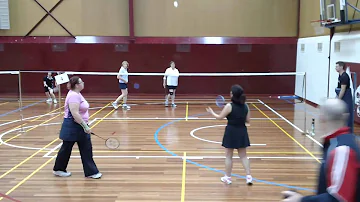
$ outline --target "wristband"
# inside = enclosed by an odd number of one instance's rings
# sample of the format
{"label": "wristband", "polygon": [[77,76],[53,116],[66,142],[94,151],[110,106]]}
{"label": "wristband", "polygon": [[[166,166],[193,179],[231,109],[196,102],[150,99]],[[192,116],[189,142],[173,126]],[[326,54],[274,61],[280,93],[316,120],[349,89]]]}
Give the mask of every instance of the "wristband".
{"label": "wristband", "polygon": [[83,128],[85,130],[90,130],[89,125],[88,127],[87,123],[84,122],[86,121],[82,121],[80,124]]}

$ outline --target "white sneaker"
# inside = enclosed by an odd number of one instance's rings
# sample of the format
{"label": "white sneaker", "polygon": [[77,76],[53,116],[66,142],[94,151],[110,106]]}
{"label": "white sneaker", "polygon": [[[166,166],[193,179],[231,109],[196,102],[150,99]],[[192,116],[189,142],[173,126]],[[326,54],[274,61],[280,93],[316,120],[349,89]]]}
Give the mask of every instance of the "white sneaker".
{"label": "white sneaker", "polygon": [[112,105],[114,108],[114,109],[118,109],[118,107],[116,102],[113,102]]}
{"label": "white sneaker", "polygon": [[55,104],[57,104],[58,103],[56,99],[54,99],[53,102]]}
{"label": "white sneaker", "polygon": [[246,181],[247,185],[252,185],[253,184],[252,181],[252,176],[251,175],[247,175],[246,177]]}
{"label": "white sneaker", "polygon": [[168,107],[168,101],[165,101],[165,107]]}
{"label": "white sneaker", "polygon": [[50,98],[45,101],[47,102],[52,102],[52,99]]}
{"label": "white sneaker", "polygon": [[98,172],[100,173],[98,173],[87,177],[89,178],[98,179],[102,177],[102,173]]}
{"label": "white sneaker", "polygon": [[231,184],[232,183],[231,178],[232,177],[225,176],[223,177],[221,177],[221,181],[227,184]]}
{"label": "white sneaker", "polygon": [[177,105],[173,103],[170,105],[175,108]]}
{"label": "white sneaker", "polygon": [[126,104],[123,104],[122,108],[125,109],[129,110],[131,107]]}
{"label": "white sneaker", "polygon": [[67,177],[71,176],[71,172],[57,171],[53,171],[53,174],[60,177]]}

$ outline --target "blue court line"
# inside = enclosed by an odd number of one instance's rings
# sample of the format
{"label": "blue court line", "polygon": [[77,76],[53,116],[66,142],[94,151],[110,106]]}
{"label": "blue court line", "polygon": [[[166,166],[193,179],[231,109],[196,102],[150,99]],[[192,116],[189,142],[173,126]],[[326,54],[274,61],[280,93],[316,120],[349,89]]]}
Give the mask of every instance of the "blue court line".
{"label": "blue court line", "polygon": [[45,101],[45,99],[40,101],[39,101],[29,105],[25,106],[22,107],[12,111],[6,112],[7,113],[0,114],[0,118],[1,117],[8,115],[12,113],[18,112],[19,111],[30,107]]}
{"label": "blue court line", "polygon": [[[297,106],[296,103],[291,102],[287,100],[284,100],[287,102],[293,105],[294,105],[295,108],[301,108],[299,109],[305,112],[305,107],[307,106]],[[306,111],[306,113],[308,113],[317,118],[318,118],[318,114],[314,114],[316,113],[310,111]]]}
{"label": "blue court line", "polygon": [[[166,152],[172,155],[173,156],[180,156],[176,154],[169,150],[161,144],[158,138],[159,132],[164,128],[176,122],[181,121],[181,119],[179,119],[167,123],[161,126],[156,130],[154,134],[154,138],[159,147],[160,147]],[[293,186],[285,184],[281,184],[279,183],[262,180],[254,178],[253,177],[253,181],[271,185],[284,187],[290,189],[302,190],[312,192],[316,192],[315,190],[301,187]],[[200,167],[213,171],[220,173],[225,174],[225,172],[221,170],[216,169],[190,160],[186,160],[187,162],[197,166]],[[232,176],[239,178],[246,179],[246,178],[247,177],[236,174],[232,174]],[[206,114],[198,114],[196,115],[192,115],[195,116],[202,116]]]}

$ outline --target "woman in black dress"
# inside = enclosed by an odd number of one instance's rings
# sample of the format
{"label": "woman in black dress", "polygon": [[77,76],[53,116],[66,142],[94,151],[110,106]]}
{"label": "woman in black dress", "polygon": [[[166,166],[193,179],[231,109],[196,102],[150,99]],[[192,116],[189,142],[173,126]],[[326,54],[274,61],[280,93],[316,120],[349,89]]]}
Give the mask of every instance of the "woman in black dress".
{"label": "woman in black dress", "polygon": [[250,121],[250,113],[249,108],[245,102],[246,98],[243,91],[242,87],[239,85],[232,85],[230,94],[232,102],[227,104],[219,115],[214,112],[209,106],[206,110],[211,113],[216,119],[223,119],[226,117],[228,121],[225,130],[223,138],[222,145],[225,149],[226,156],[225,165],[226,171],[225,176],[221,178],[221,181],[228,184],[232,184],[231,177],[233,153],[234,149],[237,149],[238,153],[243,165],[246,172],[246,182],[248,185],[252,185],[252,177],[250,173],[250,163],[247,157],[246,148],[250,146],[250,142],[247,130],[247,125]]}

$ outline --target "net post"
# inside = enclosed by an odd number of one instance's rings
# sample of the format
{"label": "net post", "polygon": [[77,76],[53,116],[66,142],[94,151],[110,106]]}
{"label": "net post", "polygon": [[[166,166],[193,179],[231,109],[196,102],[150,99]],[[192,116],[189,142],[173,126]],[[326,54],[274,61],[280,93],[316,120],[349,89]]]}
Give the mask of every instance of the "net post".
{"label": "net post", "polygon": [[[354,74],[353,85],[353,103],[352,101],[353,107],[353,116],[351,117],[352,119],[352,123],[354,129],[355,121],[355,114],[357,114],[357,107],[355,101],[356,101],[356,97],[357,83],[357,76],[356,72],[351,72]],[[352,130],[354,130],[353,128]]]}
{"label": "net post", "polygon": [[307,135],[308,134],[307,129],[307,109],[306,102],[307,98],[306,94],[307,94],[306,88],[307,90],[306,85],[307,87],[306,80],[306,72],[304,72],[304,97],[303,95],[304,99],[303,97],[304,109],[304,126],[303,135]]}
{"label": "net post", "polygon": [[61,107],[61,85],[59,85],[58,89],[58,93],[59,99],[58,97],[59,101],[59,107]]}
{"label": "net post", "polygon": [[[56,82],[56,86],[58,89],[58,97],[59,103],[58,101],[59,107],[60,109],[61,105],[61,84],[57,84]],[[61,73],[62,72],[57,72],[57,75],[60,75]]]}
{"label": "net post", "polygon": [[25,132],[23,126],[24,125],[23,120],[23,116],[22,109],[23,105],[22,100],[22,87],[21,76],[21,72],[19,69],[18,74],[18,78],[19,94],[19,104],[20,114],[20,118],[21,128],[19,132],[21,133]]}

